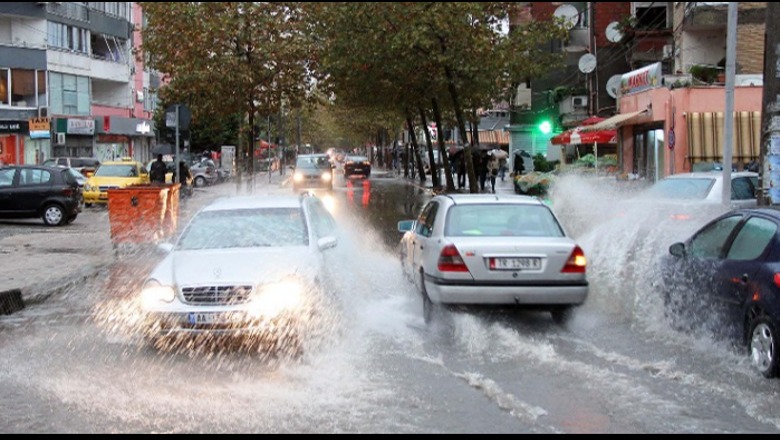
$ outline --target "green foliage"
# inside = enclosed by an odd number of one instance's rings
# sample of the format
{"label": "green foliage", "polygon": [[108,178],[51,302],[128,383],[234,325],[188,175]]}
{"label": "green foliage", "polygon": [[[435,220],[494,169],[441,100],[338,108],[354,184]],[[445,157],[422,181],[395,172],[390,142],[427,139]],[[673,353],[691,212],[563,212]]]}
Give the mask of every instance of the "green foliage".
{"label": "green foliage", "polygon": [[545,173],[550,173],[556,171],[560,162],[558,161],[548,161],[546,157],[542,154],[538,154],[533,158],[534,164],[534,168],[536,172]]}

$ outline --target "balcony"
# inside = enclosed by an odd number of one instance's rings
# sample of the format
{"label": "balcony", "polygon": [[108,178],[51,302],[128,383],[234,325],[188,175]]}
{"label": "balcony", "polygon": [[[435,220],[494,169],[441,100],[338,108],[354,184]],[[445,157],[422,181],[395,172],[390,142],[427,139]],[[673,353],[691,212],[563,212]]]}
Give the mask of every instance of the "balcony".
{"label": "balcony", "polygon": [[85,22],[90,22],[90,11],[87,6],[74,2],[47,2],[46,9],[48,13],[60,16],[69,19]]}
{"label": "balcony", "polygon": [[699,31],[725,29],[727,27],[728,11],[729,2],[687,2],[685,8],[684,19],[682,29],[686,31]]}

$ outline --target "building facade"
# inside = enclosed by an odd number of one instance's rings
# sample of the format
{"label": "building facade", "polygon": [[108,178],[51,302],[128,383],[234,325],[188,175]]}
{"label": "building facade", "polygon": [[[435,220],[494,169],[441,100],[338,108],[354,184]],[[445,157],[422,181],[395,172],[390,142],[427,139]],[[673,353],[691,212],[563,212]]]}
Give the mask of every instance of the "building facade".
{"label": "building facade", "polygon": [[11,2],[0,4],[0,122],[0,142],[3,146],[0,156],[5,163],[35,164],[51,157],[94,157],[104,161],[129,155],[142,159],[149,158],[155,133],[152,117],[156,98],[148,91],[156,89],[155,76],[146,70],[142,59],[136,58],[134,49],[140,46],[143,13],[139,4],[131,2]]}

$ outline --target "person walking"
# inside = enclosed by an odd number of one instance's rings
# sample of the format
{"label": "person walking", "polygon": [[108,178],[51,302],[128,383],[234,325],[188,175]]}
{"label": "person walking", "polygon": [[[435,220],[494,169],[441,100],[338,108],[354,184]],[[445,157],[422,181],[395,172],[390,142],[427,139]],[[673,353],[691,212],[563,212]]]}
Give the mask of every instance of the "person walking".
{"label": "person walking", "polygon": [[163,160],[163,155],[159,154],[157,156],[157,160],[153,162],[150,168],[150,180],[152,184],[157,185],[163,185],[166,183],[166,179],[167,167]]}
{"label": "person walking", "polygon": [[192,188],[191,183],[193,177],[189,168],[184,160],[179,161],[179,182],[181,186],[180,192],[183,196],[187,197],[191,197],[193,192]]}
{"label": "person walking", "polygon": [[489,154],[487,164],[487,173],[491,186],[491,190],[492,194],[496,194],[496,185],[501,166],[499,159],[493,154]]}
{"label": "person walking", "polygon": [[483,193],[485,192],[487,184],[488,172],[488,162],[489,158],[486,152],[482,152],[476,156],[478,159],[477,163],[475,163],[480,191]]}

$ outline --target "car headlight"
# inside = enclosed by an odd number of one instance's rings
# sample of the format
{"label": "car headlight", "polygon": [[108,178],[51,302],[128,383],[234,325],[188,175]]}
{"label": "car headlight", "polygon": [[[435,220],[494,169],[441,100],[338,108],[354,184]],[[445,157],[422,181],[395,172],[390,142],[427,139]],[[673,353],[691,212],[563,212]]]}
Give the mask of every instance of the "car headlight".
{"label": "car headlight", "polygon": [[328,172],[322,174],[322,180],[325,182],[330,182],[332,179],[332,174]]}
{"label": "car headlight", "polygon": [[299,173],[295,173],[294,177],[294,181],[298,183],[303,182],[304,178],[303,174]]}
{"label": "car headlight", "polygon": [[297,309],[302,305],[304,292],[304,287],[300,281],[294,280],[288,280],[282,282],[261,286],[258,295],[253,302],[253,308],[257,317],[272,318],[277,317],[284,312]]}
{"label": "car headlight", "polygon": [[89,184],[88,183],[84,185],[85,192],[91,192],[93,191],[93,187]]}
{"label": "car headlight", "polygon": [[149,308],[161,303],[165,303],[169,304],[175,300],[175,289],[171,286],[164,286],[156,280],[152,279],[147,281],[141,293],[141,298],[144,308]]}

